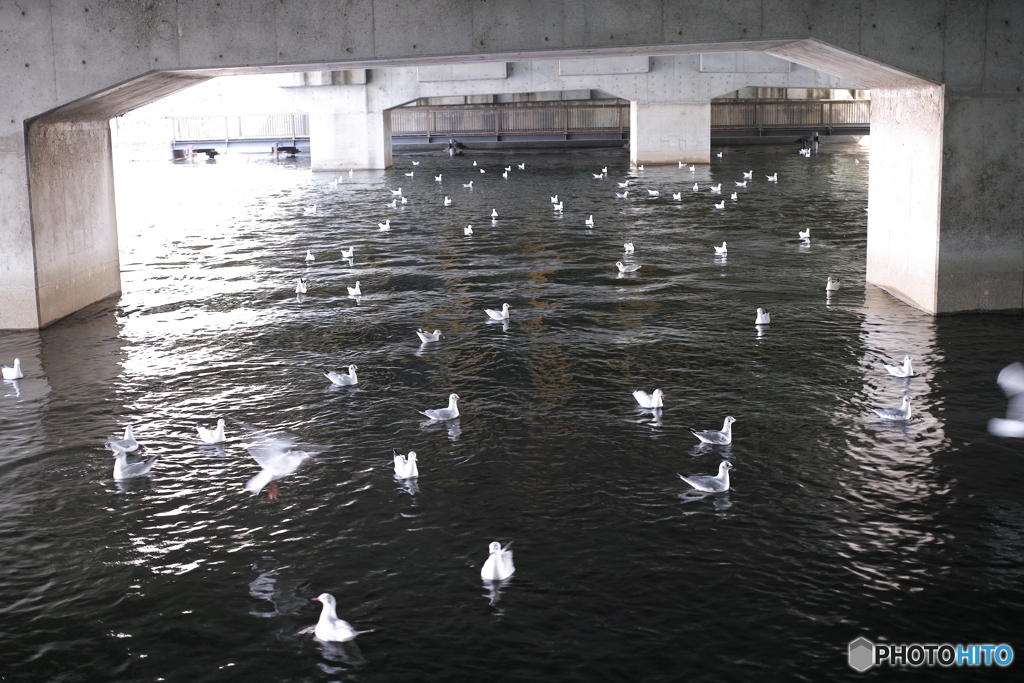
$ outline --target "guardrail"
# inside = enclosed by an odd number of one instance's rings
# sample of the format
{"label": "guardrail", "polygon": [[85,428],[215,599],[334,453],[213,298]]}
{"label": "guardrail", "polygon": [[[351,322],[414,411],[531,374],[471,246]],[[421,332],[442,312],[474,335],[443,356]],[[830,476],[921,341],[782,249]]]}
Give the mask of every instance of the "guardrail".
{"label": "guardrail", "polygon": [[748,101],[738,100],[733,102],[713,102],[711,108],[711,129],[716,130],[787,129],[817,127],[834,129],[849,128],[863,128],[870,125],[870,100],[782,101]]}
{"label": "guardrail", "polygon": [[262,140],[309,139],[309,115],[305,113],[293,113],[289,114],[224,116],[169,117],[172,125],[173,142],[256,141]]}
{"label": "guardrail", "polygon": [[391,110],[392,137],[512,136],[551,133],[567,135],[589,133],[622,133],[629,130],[629,105],[561,102],[557,103],[423,106],[398,108]]}

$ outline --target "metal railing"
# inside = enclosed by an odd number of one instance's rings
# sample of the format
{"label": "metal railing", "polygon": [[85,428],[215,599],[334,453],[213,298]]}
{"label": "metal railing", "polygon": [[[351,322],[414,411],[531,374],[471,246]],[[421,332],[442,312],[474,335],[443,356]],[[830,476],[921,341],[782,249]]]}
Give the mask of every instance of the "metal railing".
{"label": "metal railing", "polygon": [[458,105],[405,107],[391,110],[392,137],[473,136],[507,136],[544,133],[559,133],[567,135],[577,133],[622,133],[629,130],[629,104],[598,104],[591,102],[560,102],[556,103],[525,103],[486,105]]}
{"label": "metal railing", "polygon": [[863,127],[870,125],[870,100],[785,101],[748,101],[739,100],[732,102],[713,102],[711,106],[711,130],[756,129],[820,127],[824,128]]}
{"label": "metal railing", "polygon": [[287,114],[263,115],[170,117],[174,142],[201,142],[255,140],[309,139],[309,115],[305,113]]}

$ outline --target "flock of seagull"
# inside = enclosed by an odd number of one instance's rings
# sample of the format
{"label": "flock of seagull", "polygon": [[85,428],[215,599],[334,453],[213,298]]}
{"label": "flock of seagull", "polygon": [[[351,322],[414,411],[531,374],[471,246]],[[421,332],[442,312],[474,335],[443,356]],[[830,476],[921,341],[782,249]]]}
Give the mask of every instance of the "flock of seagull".
{"label": "flock of seagull", "polygon": [[[293,435],[272,435],[238,421],[239,428],[247,435],[247,449],[261,469],[245,483],[244,489],[256,495],[269,484],[272,498],[277,496],[274,482],[293,473],[326,447],[299,444]],[[1024,438],[1024,365],[1015,362],[999,373],[998,382],[1010,398],[1006,419],[992,418],[988,428],[994,435]],[[127,424],[123,434],[109,437],[106,444],[115,459],[113,478],[120,481],[148,476],[158,457],[138,458],[140,444],[135,438],[132,424]],[[313,600],[323,603],[318,623],[303,632],[312,632],[321,641],[346,642],[367,631],[358,631],[336,614],[336,600],[331,594],[323,593]],[[495,583],[508,579],[515,571],[511,549],[496,541],[489,544],[487,558],[480,571],[482,579]],[[696,491],[708,493],[729,491],[731,462],[723,459],[716,475],[677,475]],[[687,427],[703,445],[730,445],[734,416],[726,416],[721,430],[703,430]],[[404,455],[393,449],[394,474],[398,479],[409,480],[419,477],[416,451]],[[227,441],[225,420],[220,418],[212,429],[197,423],[196,428],[200,442],[205,445],[223,444]],[[432,421],[449,421],[459,417],[458,394],[450,393],[447,407],[417,411]],[[665,393],[658,387],[651,394],[639,389],[632,394],[639,407],[659,414],[664,405]],[[885,421],[905,422],[911,419],[911,395],[905,395],[899,408],[872,408]],[[345,373],[321,368],[322,374],[335,386],[354,386],[358,384],[357,366],[351,363]],[[915,374],[909,354],[900,366],[883,365],[890,376],[909,379]],[[414,332],[422,344],[441,342],[445,335],[439,329],[431,332],[418,329]],[[508,323],[511,306],[504,302],[500,310],[484,309],[488,319]],[[0,366],[4,380],[17,380],[24,377],[19,358],[12,367]],[[759,328],[771,324],[771,316],[764,308],[757,308],[755,323]],[[619,261],[615,264],[621,273],[635,272],[641,265]],[[829,295],[840,288],[839,281],[829,277],[825,288]],[[400,189],[391,191],[394,198],[389,206],[407,202]],[[297,278],[295,292],[300,295],[307,292],[307,279]],[[754,176],[752,170],[743,173],[743,181],[734,181],[737,187],[745,187]],[[554,210],[561,213],[565,205],[556,195],[550,199]],[[633,242],[623,244],[625,259],[636,253]],[[362,296],[359,281],[347,289],[350,296]],[[716,255],[727,255],[727,243],[714,247]],[[342,249],[342,258],[353,258],[354,246]],[[303,207],[305,215],[316,215],[317,205]],[[380,231],[390,230],[390,219],[377,225]],[[800,239],[809,241],[811,232],[807,229],[799,232]],[[315,261],[315,255],[308,249],[305,258],[307,265]],[[608,172],[605,166],[594,178],[606,178]],[[711,193],[722,193],[720,184],[708,188]],[[766,176],[769,182],[779,181],[776,173]],[[452,200],[445,195],[443,206],[451,206]],[[507,166],[502,175],[507,178],[513,167]],[[472,235],[472,225],[465,227],[465,235]],[[649,196],[657,196],[660,191],[648,189]],[[592,214],[584,224],[594,226]],[[492,208],[491,218],[497,220],[498,212]],[[618,186],[628,189],[628,178]],[[627,198],[627,189],[615,197]],[[672,193],[675,199],[681,199],[681,193]],[[723,199],[715,208],[725,208]],[[679,169],[687,168],[687,164],[679,162]],[[472,189],[472,181],[462,187]],[[525,170],[525,164],[518,164],[519,170]],[[340,178],[330,182],[335,185],[341,182]],[[699,191],[699,185],[695,183],[692,190]],[[696,166],[688,165],[692,173]],[[737,200],[735,191],[730,198]],[[434,181],[441,182],[441,174]]]}

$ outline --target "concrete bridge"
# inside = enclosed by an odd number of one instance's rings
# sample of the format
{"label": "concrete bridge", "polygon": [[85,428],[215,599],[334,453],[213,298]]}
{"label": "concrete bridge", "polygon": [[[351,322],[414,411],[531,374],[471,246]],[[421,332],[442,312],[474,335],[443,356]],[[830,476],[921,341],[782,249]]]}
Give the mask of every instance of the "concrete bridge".
{"label": "concrete bridge", "polygon": [[[1015,198],[1024,170],[1018,131],[1023,126],[1024,6],[1011,0],[963,3],[941,1],[865,2],[838,7],[813,0],[644,0],[627,4],[601,0],[440,0],[426,12],[414,0],[166,0],[147,3],[52,0],[48,3],[0,4],[0,86],[5,94],[0,142],[0,329],[42,327],[88,304],[120,292],[109,118],[215,76],[280,72],[329,73],[371,68],[389,76],[382,81],[329,88],[303,84],[324,106],[310,108],[312,135],[340,141],[315,161],[324,168],[365,155],[364,166],[387,165],[387,159],[373,159],[375,140],[383,140],[384,110],[416,97],[454,94],[520,74],[538,92],[537,73],[545,72],[564,86],[599,88],[631,100],[632,155],[640,163],[707,160],[710,98],[746,85],[792,84],[800,74],[829,81],[814,87],[858,87],[872,91],[872,170],[869,185],[867,280],[930,313],[1024,310],[1024,235]],[[763,65],[784,62],[801,67],[773,73]],[[480,78],[480,73],[501,70],[506,78]],[[350,149],[352,140],[366,140],[367,150]]]}

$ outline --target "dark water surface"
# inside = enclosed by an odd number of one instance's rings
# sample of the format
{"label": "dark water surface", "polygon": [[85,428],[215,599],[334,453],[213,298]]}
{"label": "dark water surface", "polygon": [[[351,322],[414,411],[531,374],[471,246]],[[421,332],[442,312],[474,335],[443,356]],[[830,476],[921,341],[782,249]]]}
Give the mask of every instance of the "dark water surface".
{"label": "dark water surface", "polygon": [[[0,361],[21,357],[26,378],[0,386],[0,679],[23,681],[795,681],[949,678],[1014,680],[1021,669],[853,673],[845,661],[848,641],[1008,643],[1019,649],[1024,600],[1024,447],[988,436],[985,421],[1006,411],[995,375],[1008,362],[1024,358],[1024,323],[1016,316],[930,318],[864,284],[868,152],[860,147],[830,147],[810,160],[787,148],[735,148],[693,174],[670,166],[631,175],[624,151],[423,158],[410,179],[411,157],[396,157],[395,170],[338,176],[295,166],[222,161],[185,167],[136,163],[118,168],[123,294],[38,333],[0,333]],[[279,482],[277,499],[247,494],[242,485],[258,471],[233,423],[225,448],[199,446],[192,424],[229,417],[329,447],[313,465]],[[118,484],[104,440],[128,423],[158,464],[148,478]],[[336,595],[339,615],[368,632],[346,646],[321,644],[299,630],[316,623],[322,591]],[[490,541],[513,542],[517,573],[494,594],[478,577]],[[706,496],[692,493],[676,474],[714,474],[723,457],[734,462],[732,491]],[[700,447],[684,425],[718,429],[727,414],[737,418],[731,447]],[[415,485],[393,479],[391,449],[418,451],[421,476]],[[906,427],[879,423],[869,407],[894,406],[909,392],[916,416]],[[415,410],[443,407],[453,390],[464,399],[457,424],[428,424]],[[629,392],[660,387],[668,396],[661,416],[638,409]],[[358,388],[333,387],[317,369],[359,365]],[[907,381],[886,376],[880,361],[896,363],[912,354],[918,374]],[[625,240],[636,243],[637,274],[617,277]],[[510,324],[488,323],[482,309],[512,305]],[[443,329],[445,340],[420,347],[414,329]],[[752,325],[759,305],[771,311],[773,324],[760,332]],[[842,289],[828,301],[823,286],[828,275],[842,278]],[[298,303],[293,279],[309,277],[309,294]],[[705,188],[723,182],[724,211]],[[628,200],[613,198],[624,178],[632,177]],[[747,189],[732,185],[749,168],[756,172]],[[399,185],[410,203],[386,207]],[[729,243],[728,259],[715,258],[712,244]],[[346,294],[357,279],[365,295],[358,302]],[[551,211],[550,195],[565,200],[564,215]],[[810,227],[809,247],[796,237]]]}

